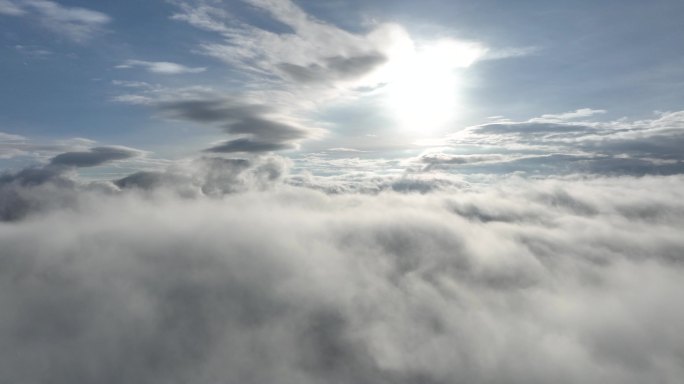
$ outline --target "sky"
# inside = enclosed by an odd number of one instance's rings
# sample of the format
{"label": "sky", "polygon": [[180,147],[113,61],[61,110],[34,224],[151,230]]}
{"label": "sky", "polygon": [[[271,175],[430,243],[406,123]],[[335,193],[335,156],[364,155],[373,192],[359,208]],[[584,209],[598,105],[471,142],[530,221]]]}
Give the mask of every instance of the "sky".
{"label": "sky", "polygon": [[[242,154],[277,152],[296,160],[301,169],[326,168],[324,163],[342,158],[400,160],[437,152],[448,156],[483,151],[460,144],[456,138],[474,127],[498,123],[517,123],[523,135],[529,124],[578,125],[609,140],[620,135],[619,126],[628,130],[647,129],[681,109],[684,49],[680,19],[684,6],[680,1],[625,1],[552,3],[544,1],[505,2],[429,1],[424,2],[348,1],[215,1],[93,2],[7,1],[0,2],[0,73],[2,77],[0,133],[22,137],[20,146],[3,140],[3,165],[15,168],[48,159],[69,145],[53,150],[31,148],[87,139],[95,145],[120,145],[145,151],[146,164],[140,159],[128,168],[147,167],[196,155],[204,150]],[[569,150],[553,152],[540,147],[538,153],[577,156]],[[640,160],[644,154],[622,153]]]}
{"label": "sky", "polygon": [[457,383],[681,383],[684,379],[684,310],[677,304],[684,293],[684,42],[684,2],[679,0],[625,1],[307,0],[0,0],[0,382],[35,383]]}

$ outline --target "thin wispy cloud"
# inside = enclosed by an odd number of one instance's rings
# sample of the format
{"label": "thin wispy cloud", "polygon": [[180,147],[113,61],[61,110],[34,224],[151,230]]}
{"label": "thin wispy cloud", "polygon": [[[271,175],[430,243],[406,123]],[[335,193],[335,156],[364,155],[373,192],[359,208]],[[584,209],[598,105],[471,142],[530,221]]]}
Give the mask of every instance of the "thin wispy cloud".
{"label": "thin wispy cloud", "polygon": [[[287,26],[291,30],[277,32],[250,24],[233,16],[226,8],[210,2],[183,2],[179,4],[182,11],[172,17],[199,28],[219,33],[224,42],[206,42],[199,45],[202,52],[264,80],[278,80],[280,86],[306,97],[299,89],[303,85],[310,94],[312,100],[322,97],[341,97],[345,88],[372,87],[387,81],[388,71],[385,67],[395,60],[397,55],[404,55],[414,49],[415,43],[403,26],[395,23],[386,23],[375,25],[366,33],[353,33],[315,18],[290,1],[248,1],[247,3],[274,20]],[[462,52],[461,59],[471,54],[473,61],[486,51],[485,47],[472,42],[472,52]]]}
{"label": "thin wispy cloud", "polygon": [[582,108],[574,111],[557,114],[545,114],[539,117],[528,120],[531,122],[561,122],[565,121],[572,120],[594,116],[598,114],[605,114],[606,110],[586,108]]}
{"label": "thin wispy cloud", "polygon": [[275,20],[288,26],[292,31],[279,33],[258,27],[237,19],[222,7],[211,2],[179,3],[181,12],[172,17],[177,20],[187,22],[196,27],[219,33],[225,42],[205,42],[198,47],[206,54],[226,62],[256,76],[267,78],[274,76],[281,81],[288,83],[331,86],[336,84],[353,83],[371,72],[387,61],[385,46],[392,41],[392,34],[403,34],[399,26],[384,25],[366,35],[354,34],[314,18],[289,1],[270,2],[266,1],[252,1],[248,3]]}
{"label": "thin wispy cloud", "polygon": [[[498,171],[506,173],[513,170],[529,172],[558,173],[591,172],[615,174],[627,173],[634,174],[666,174],[681,173],[684,168],[684,157],[680,149],[684,142],[684,134],[682,130],[682,112],[663,113],[655,119],[631,121],[624,119],[616,121],[601,122],[588,120],[591,116],[607,112],[588,108],[557,115],[549,114],[523,122],[499,122],[470,127],[452,135],[447,139],[452,151],[460,152],[465,148],[485,148],[490,155],[497,154],[503,156]],[[465,158],[446,153],[438,156],[432,155],[422,156],[420,161],[438,167],[462,166],[458,159]],[[489,164],[489,171],[497,172],[497,164]],[[485,171],[485,168],[475,168],[469,171]],[[575,118],[584,120],[574,122]],[[461,172],[467,170],[460,167]]]}
{"label": "thin wispy cloud", "polygon": [[0,14],[8,15],[13,16],[18,16],[23,15],[27,12],[19,5],[19,3],[12,0],[0,0]]}
{"label": "thin wispy cloud", "polygon": [[151,73],[167,75],[187,74],[191,74],[205,72],[207,68],[203,67],[190,67],[180,64],[171,62],[161,61],[126,60],[125,62],[114,67],[118,69],[142,68]]}
{"label": "thin wispy cloud", "polygon": [[3,0],[0,4],[0,14],[24,17],[40,26],[56,33],[76,42],[84,42],[103,31],[104,26],[108,24],[112,19],[104,13],[81,7],[72,7],[64,6],[57,2],[46,0]]}
{"label": "thin wispy cloud", "polygon": [[0,142],[13,142],[22,141],[26,140],[26,137],[19,135],[0,132]]}

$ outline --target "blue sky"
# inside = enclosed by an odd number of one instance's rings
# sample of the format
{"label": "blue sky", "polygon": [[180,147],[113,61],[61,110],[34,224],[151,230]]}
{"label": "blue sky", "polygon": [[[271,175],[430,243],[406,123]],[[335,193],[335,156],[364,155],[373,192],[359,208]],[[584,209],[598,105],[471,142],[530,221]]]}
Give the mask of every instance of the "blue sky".
{"label": "blue sky", "polygon": [[[575,124],[603,131],[621,122],[634,129],[648,129],[664,116],[682,109],[684,77],[683,3],[679,1],[521,1],[275,1],[86,1],[0,0],[0,131],[23,139],[3,142],[2,164],[41,162],[62,151],[87,149],[88,145],[120,145],[140,150],[145,160],[134,167],[194,156],[204,150],[242,156],[276,151],[306,166],[306,159],[377,158],[400,160],[425,155],[451,156],[492,151],[489,145],[454,145],[452,138],[473,127],[493,123],[539,124],[540,117],[552,114],[544,123]],[[537,146],[532,152],[567,156],[572,151],[555,152]],[[636,158],[644,155],[625,151],[611,154]],[[577,155],[579,143],[565,145]],[[188,101],[203,101],[204,105],[182,105]],[[510,144],[497,152],[512,152]],[[673,153],[658,153],[671,159]]]}

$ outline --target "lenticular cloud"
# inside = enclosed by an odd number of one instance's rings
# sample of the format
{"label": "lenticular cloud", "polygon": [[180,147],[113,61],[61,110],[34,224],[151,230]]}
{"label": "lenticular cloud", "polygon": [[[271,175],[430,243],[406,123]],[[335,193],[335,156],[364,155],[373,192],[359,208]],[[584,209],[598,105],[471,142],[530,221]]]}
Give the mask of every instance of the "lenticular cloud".
{"label": "lenticular cloud", "polygon": [[[458,383],[677,383],[684,373],[684,309],[678,304],[684,294],[684,238],[684,177],[659,177],[530,181],[513,179],[490,186],[473,186],[422,194],[387,192],[372,195],[354,194],[329,195],[306,188],[283,185],[217,196],[164,193],[171,181],[157,185],[158,191],[85,189],[73,187],[56,195],[75,194],[66,208],[54,207],[0,224],[0,372],[8,383]],[[33,191],[46,200],[53,196],[44,184]],[[12,189],[12,193],[27,193],[27,189]]]}

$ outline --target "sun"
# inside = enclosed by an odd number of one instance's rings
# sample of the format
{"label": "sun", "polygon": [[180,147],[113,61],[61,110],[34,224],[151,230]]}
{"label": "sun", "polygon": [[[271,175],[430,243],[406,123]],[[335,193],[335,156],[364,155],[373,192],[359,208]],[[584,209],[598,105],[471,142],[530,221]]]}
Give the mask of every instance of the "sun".
{"label": "sun", "polygon": [[485,53],[485,49],[476,43],[461,42],[448,39],[420,45],[408,44],[396,50],[387,67],[387,83],[384,90],[385,105],[401,130],[416,133],[431,133],[441,128],[454,118],[459,106],[457,98],[460,87],[462,69],[467,68]]}

